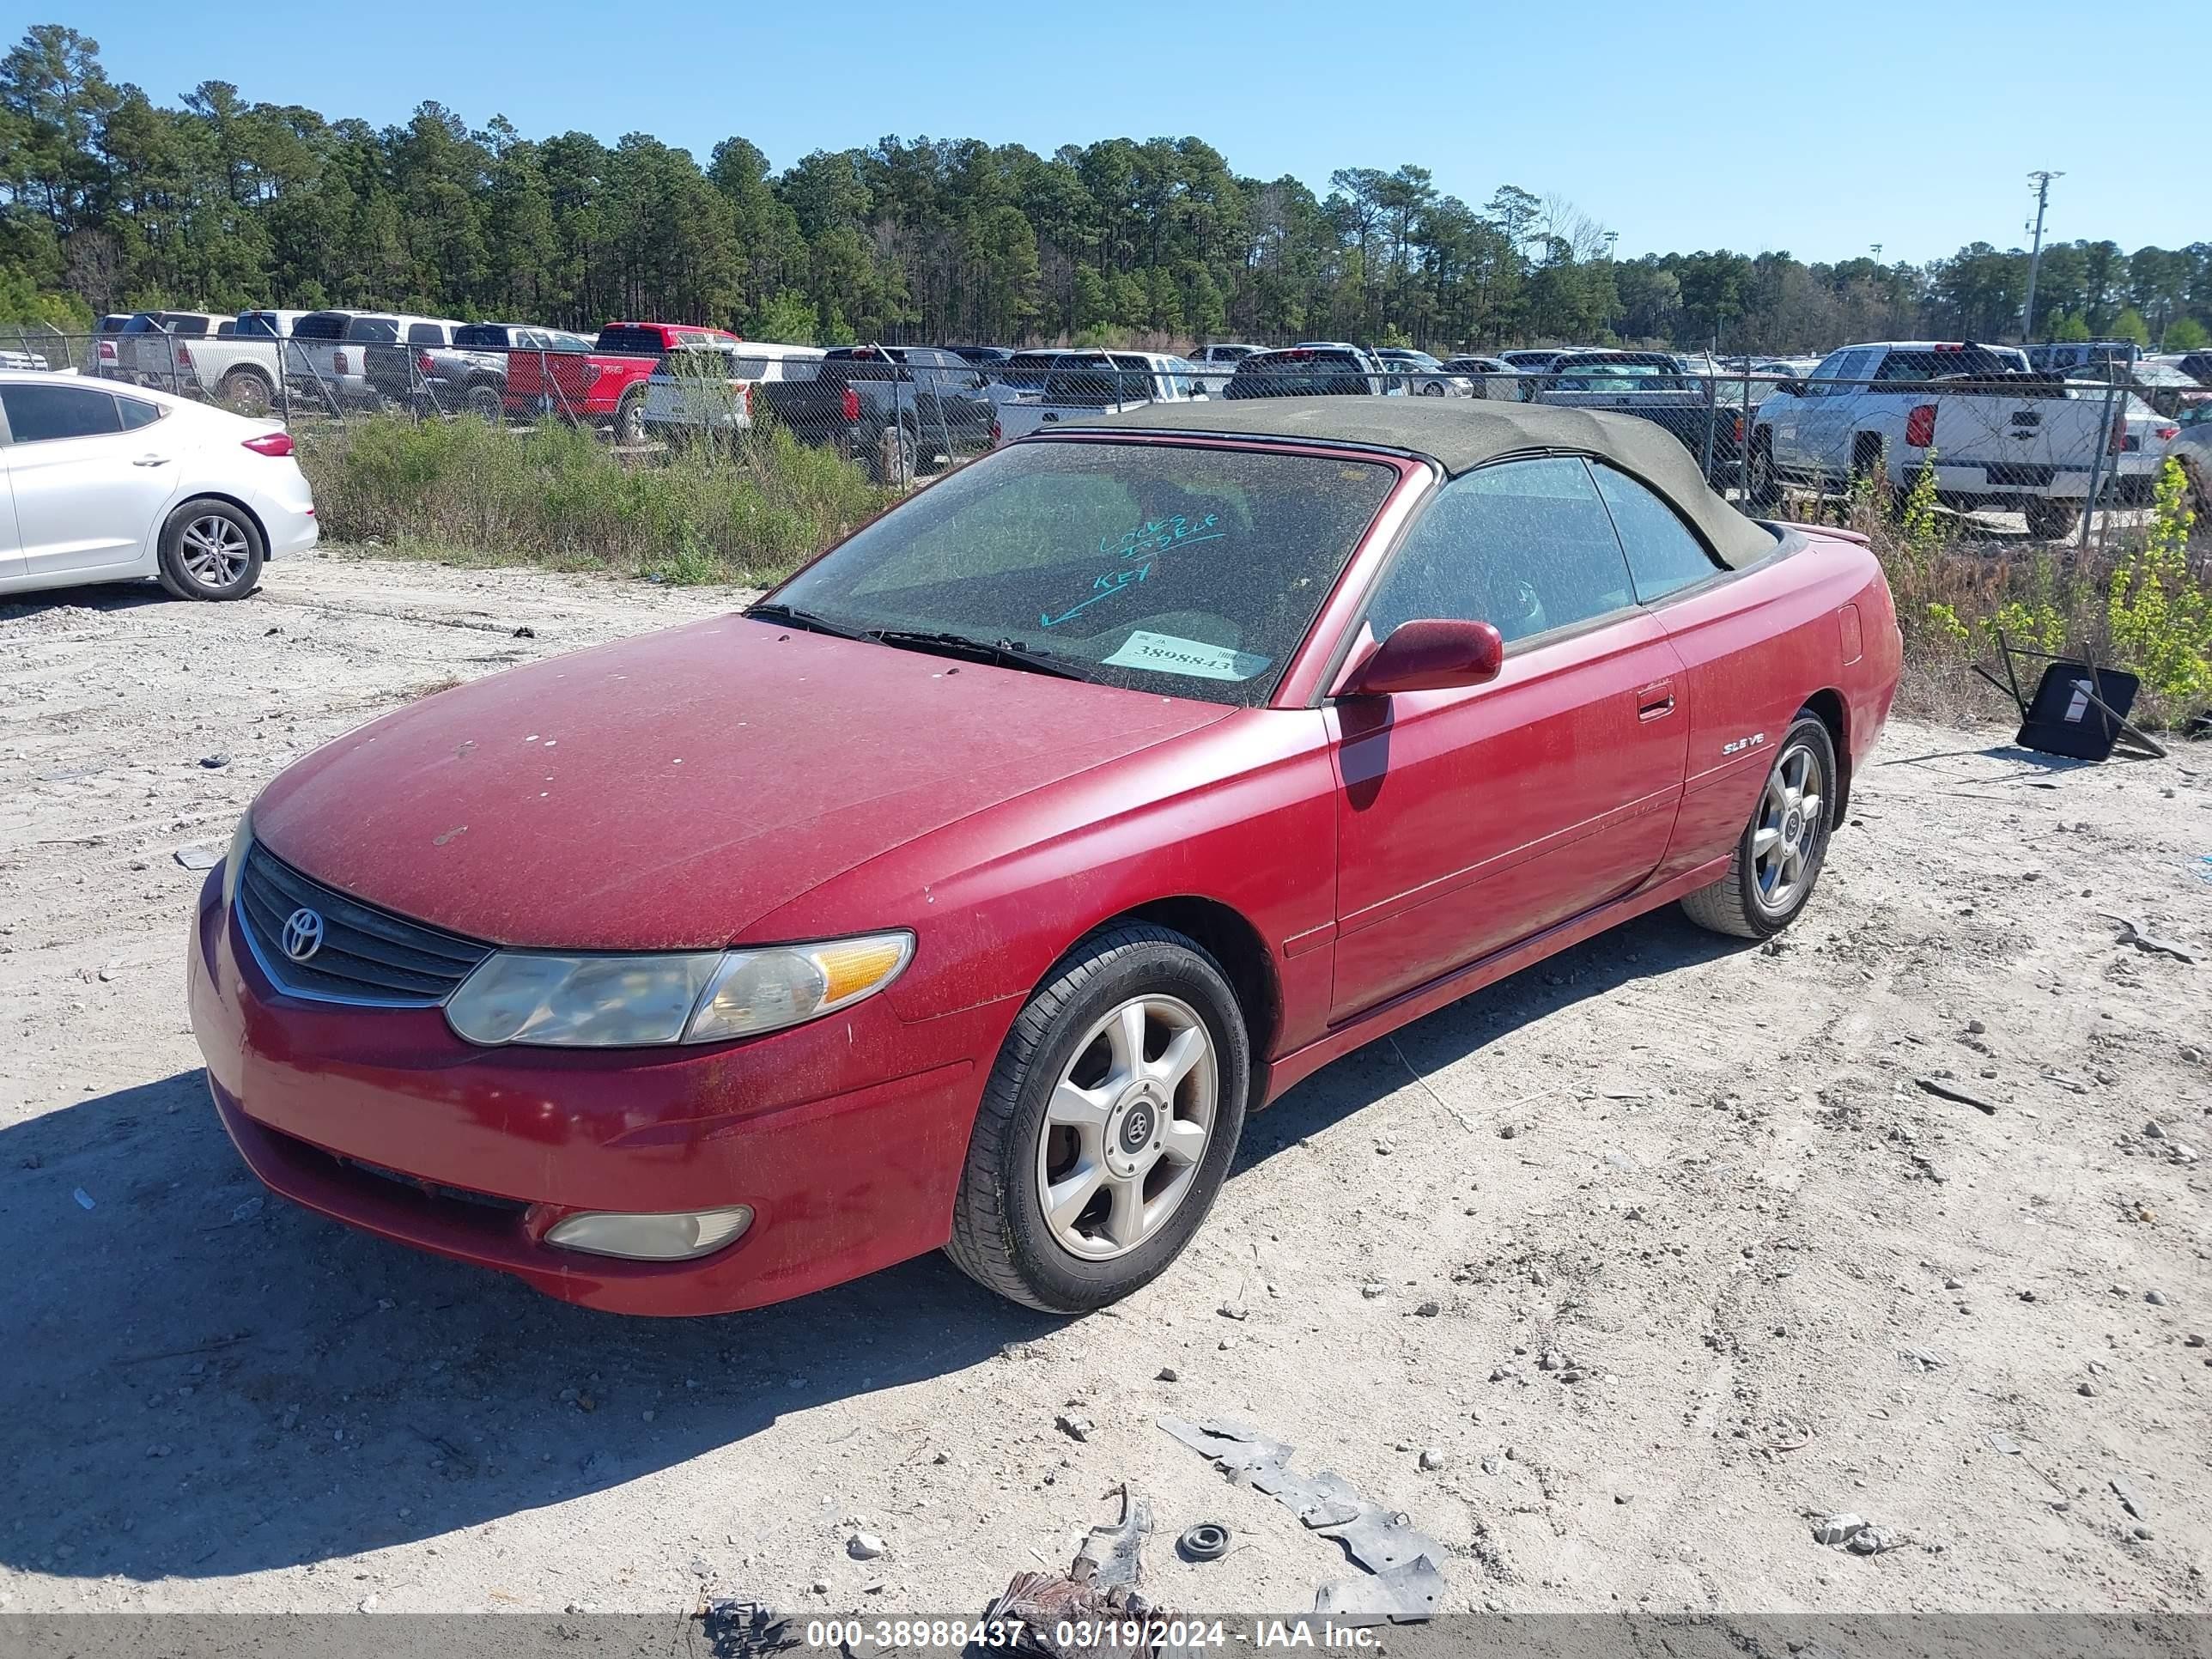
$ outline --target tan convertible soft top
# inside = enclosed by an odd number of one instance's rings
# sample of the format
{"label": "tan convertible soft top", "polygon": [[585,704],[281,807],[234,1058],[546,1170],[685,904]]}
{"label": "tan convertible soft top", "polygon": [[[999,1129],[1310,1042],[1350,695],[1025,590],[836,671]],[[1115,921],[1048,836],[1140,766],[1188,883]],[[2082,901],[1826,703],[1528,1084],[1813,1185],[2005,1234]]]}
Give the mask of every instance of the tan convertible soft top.
{"label": "tan convertible soft top", "polygon": [[1660,491],[1698,528],[1724,563],[1738,569],[1774,555],[1780,544],[1779,532],[1741,514],[1707,486],[1696,460],[1673,434],[1655,423],[1627,415],[1523,404],[1423,397],[1314,396],[1162,403],[1054,429],[1055,434],[1109,430],[1175,430],[1382,447],[1420,455],[1454,476],[1504,458],[1571,452],[1601,458]]}

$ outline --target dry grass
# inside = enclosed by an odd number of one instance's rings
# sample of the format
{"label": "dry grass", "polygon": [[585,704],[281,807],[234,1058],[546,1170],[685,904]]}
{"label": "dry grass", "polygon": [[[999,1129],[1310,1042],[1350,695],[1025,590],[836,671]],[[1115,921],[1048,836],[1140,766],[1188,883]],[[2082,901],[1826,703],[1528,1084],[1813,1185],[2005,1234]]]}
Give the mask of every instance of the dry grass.
{"label": "dry grass", "polygon": [[[1973,663],[1996,664],[1996,635],[2000,629],[2014,645],[2130,670],[2142,679],[2133,717],[2147,727],[2171,727],[2212,703],[2212,533],[2193,512],[2187,483],[2176,466],[2161,483],[2159,503],[2140,525],[2109,530],[2086,555],[2072,544],[1966,542],[1960,519],[1874,491],[1863,492],[1842,507],[1845,524],[1868,536],[1888,576],[1905,641],[1905,671],[1898,705],[1900,714],[1949,723],[1989,719],[2005,711],[1999,694],[1973,672]],[[1810,518],[1819,508],[1807,501],[1791,509]]]}
{"label": "dry grass", "polygon": [[497,429],[471,417],[422,423],[390,415],[302,435],[299,457],[313,483],[324,529],[333,540],[465,562],[538,564],[557,568],[605,568],[672,581],[769,583],[879,510],[889,498],[848,461],[775,431],[738,446],[689,446],[658,465],[631,465],[588,431],[551,423],[525,434]]}

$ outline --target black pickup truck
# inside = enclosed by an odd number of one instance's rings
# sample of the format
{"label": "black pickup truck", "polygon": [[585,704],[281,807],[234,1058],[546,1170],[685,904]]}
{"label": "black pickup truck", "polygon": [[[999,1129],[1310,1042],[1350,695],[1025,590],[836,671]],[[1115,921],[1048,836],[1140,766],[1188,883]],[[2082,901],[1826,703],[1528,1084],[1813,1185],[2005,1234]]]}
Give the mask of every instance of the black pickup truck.
{"label": "black pickup truck", "polygon": [[996,410],[982,374],[948,349],[872,345],[830,349],[812,379],[762,381],[754,392],[767,412],[805,443],[834,447],[860,463],[874,480],[911,479],[922,471],[992,448]]}

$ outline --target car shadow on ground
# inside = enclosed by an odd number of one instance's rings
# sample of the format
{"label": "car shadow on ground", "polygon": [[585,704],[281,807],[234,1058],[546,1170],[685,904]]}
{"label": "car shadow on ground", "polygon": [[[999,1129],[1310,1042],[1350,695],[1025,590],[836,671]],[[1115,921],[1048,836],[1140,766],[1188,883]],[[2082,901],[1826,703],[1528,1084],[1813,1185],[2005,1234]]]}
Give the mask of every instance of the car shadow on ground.
{"label": "car shadow on ground", "polygon": [[[137,1581],[221,1577],[328,1561],[423,1540],[650,1475],[763,1431],[785,1414],[969,1369],[1061,1322],[998,1301],[935,1255],[780,1307],[697,1321],[625,1319],[559,1304],[509,1279],[369,1237],[264,1194],[221,1132],[196,1071],[53,1109],[0,1133],[0,1251],[18,1267],[0,1314],[0,1462],[18,1499],[0,1527],[0,1563],[30,1572]],[[1249,1125],[1240,1176],[1286,1146],[1483,1048],[1495,1036],[1569,1005],[1732,949],[1667,913],[1630,924],[1425,1019],[1309,1079]]]}
{"label": "car shadow on ground", "polygon": [[[1690,924],[1671,904],[1542,961],[1348,1054],[1287,1091],[1273,1105],[1249,1121],[1233,1176],[1407,1087],[1434,1087],[1431,1077],[1480,1054],[1490,1042],[1579,1002],[1611,996],[1637,984],[1752,947],[1752,941],[1721,937]],[[1487,1127],[1486,1107],[1500,1104],[1479,1095],[1461,1109],[1469,1120]]]}
{"label": "car shadow on ground", "polygon": [[107,613],[125,611],[152,605],[187,605],[192,602],[171,597],[154,577],[149,577],[39,589],[13,595],[0,595],[0,623],[27,617],[58,608],[88,610]]}

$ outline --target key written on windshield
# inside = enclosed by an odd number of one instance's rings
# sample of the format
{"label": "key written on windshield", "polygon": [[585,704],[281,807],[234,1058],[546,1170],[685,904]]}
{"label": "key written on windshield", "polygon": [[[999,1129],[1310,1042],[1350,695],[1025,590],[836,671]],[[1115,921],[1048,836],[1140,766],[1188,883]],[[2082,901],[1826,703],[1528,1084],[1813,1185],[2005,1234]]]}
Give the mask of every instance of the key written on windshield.
{"label": "key written on windshield", "polygon": [[1128,562],[1100,573],[1089,596],[1059,614],[1042,613],[1039,624],[1045,629],[1054,628],[1125,589],[1147,580],[1158,553],[1223,538],[1227,532],[1218,526],[1218,514],[1209,514],[1197,521],[1182,515],[1148,521],[1118,538],[1101,538],[1100,553]]}

